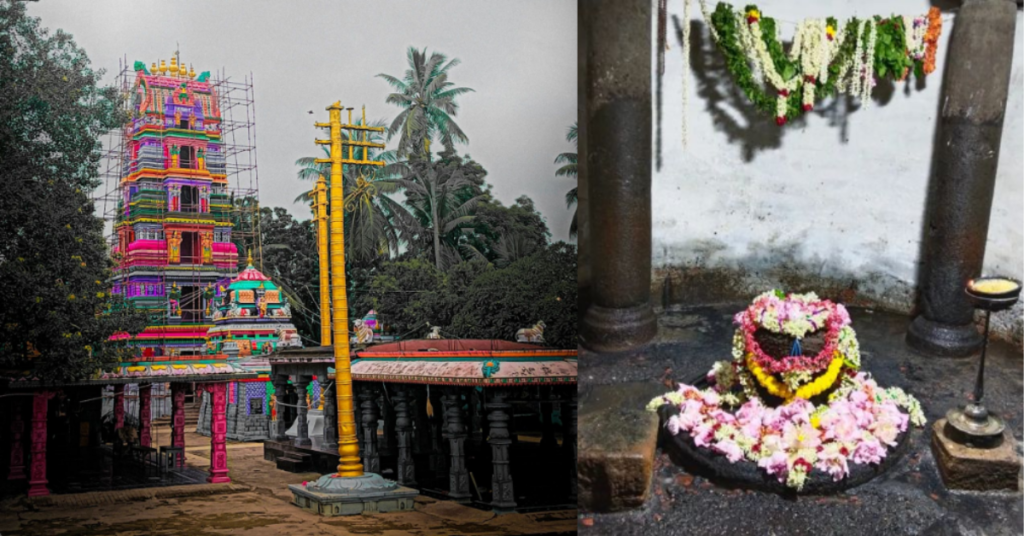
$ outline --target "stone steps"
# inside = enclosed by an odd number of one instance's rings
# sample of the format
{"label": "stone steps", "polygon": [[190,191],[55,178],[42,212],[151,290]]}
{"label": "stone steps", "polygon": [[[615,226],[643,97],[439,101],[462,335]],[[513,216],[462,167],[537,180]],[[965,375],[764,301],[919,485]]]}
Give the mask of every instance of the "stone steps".
{"label": "stone steps", "polygon": [[296,473],[301,472],[305,472],[311,470],[312,456],[302,453],[292,452],[282,457],[277,457],[276,462],[277,468],[283,470]]}

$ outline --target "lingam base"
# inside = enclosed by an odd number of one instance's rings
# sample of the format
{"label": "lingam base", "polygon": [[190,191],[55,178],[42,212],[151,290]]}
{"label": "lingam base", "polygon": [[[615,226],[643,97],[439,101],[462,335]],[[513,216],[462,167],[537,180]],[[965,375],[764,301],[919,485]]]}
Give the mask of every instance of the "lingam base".
{"label": "lingam base", "polygon": [[289,489],[293,494],[293,503],[303,509],[327,517],[414,510],[414,498],[419,494],[418,490],[401,486],[376,474],[367,473],[357,477],[338,477],[334,474],[327,474],[306,485],[289,485]]}

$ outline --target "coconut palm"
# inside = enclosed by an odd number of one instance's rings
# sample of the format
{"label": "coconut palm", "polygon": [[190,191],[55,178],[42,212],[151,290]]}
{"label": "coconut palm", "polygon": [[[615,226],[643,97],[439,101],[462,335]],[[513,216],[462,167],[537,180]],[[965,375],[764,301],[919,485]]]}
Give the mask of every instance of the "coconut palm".
{"label": "coconut palm", "polygon": [[[558,155],[555,160],[556,164],[565,164],[556,170],[556,176],[564,176],[577,179],[578,175],[577,160],[577,152],[566,152]],[[568,209],[572,209],[578,202],[578,186],[568,191],[565,197]],[[570,127],[565,139],[578,148],[578,139],[577,122]],[[577,211],[574,212],[570,228],[570,238],[576,238],[578,234],[577,215]]]}
{"label": "coconut palm", "polygon": [[411,152],[429,153],[429,143],[438,138],[446,147],[451,148],[455,142],[467,143],[469,139],[453,119],[459,110],[455,97],[474,90],[463,87],[454,87],[454,83],[448,81],[448,71],[460,63],[458,59],[448,60],[444,54],[433,52],[428,58],[426,49],[420,51],[411,46],[408,50],[409,68],[402,79],[382,73],[377,75],[386,80],[396,91],[386,97],[386,102],[400,106],[404,110],[394,118],[388,130],[389,139],[396,134],[401,133],[397,153],[399,157],[405,157]]}

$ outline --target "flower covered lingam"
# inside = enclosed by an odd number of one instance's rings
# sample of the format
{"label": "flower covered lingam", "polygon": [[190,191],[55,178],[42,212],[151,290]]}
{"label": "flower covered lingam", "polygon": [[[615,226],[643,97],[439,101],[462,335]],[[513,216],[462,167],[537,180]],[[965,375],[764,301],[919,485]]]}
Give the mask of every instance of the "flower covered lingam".
{"label": "flower covered lingam", "polygon": [[866,373],[860,372],[859,346],[845,306],[817,298],[816,294],[786,294],[776,290],[759,295],[749,307],[735,316],[736,329],[732,360],[716,362],[706,377],[707,388],[681,384],[678,390],[653,399],[647,409],[654,411],[667,406],[666,431],[691,450],[731,464],[755,464],[763,473],[792,489],[802,490],[808,478],[818,470],[838,483],[849,476],[854,465],[879,466],[897,445],[911,423],[920,427],[926,422],[918,401],[898,388],[882,388]]}

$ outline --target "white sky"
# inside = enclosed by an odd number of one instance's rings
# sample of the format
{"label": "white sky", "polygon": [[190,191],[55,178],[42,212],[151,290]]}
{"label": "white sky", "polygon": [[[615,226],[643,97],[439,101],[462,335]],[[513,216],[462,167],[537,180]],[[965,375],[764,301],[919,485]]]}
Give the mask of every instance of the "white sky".
{"label": "white sky", "polygon": [[43,27],[67,31],[87,53],[94,68],[106,68],[104,83],[112,83],[120,58],[151,64],[170,57],[178,46],[182,60],[197,72],[223,70],[237,80],[251,72],[254,77],[257,145],[261,206],[284,206],[299,219],[309,218],[309,208],[291,201],[311,185],[296,179],[296,158],[321,154],[312,141],[322,133],[312,122],[327,120],[326,106],[339,99],[345,107],[366,105],[368,119],[393,118],[400,110],[384,101],[391,88],[377,73],[402,77],[407,66],[406,51],[409,46],[438,51],[463,62],[449,72],[451,82],[477,91],[460,96],[458,122],[471,141],[459,147],[460,154],[468,154],[485,167],[495,195],[507,206],[522,194],[530,195],[547,222],[554,240],[567,240],[571,212],[565,208],[564,195],[576,183],[554,176],[554,159],[558,153],[575,150],[564,138],[577,113],[577,4],[574,0],[460,1],[344,1],[176,0],[43,0],[27,3],[29,15],[41,17]]}

